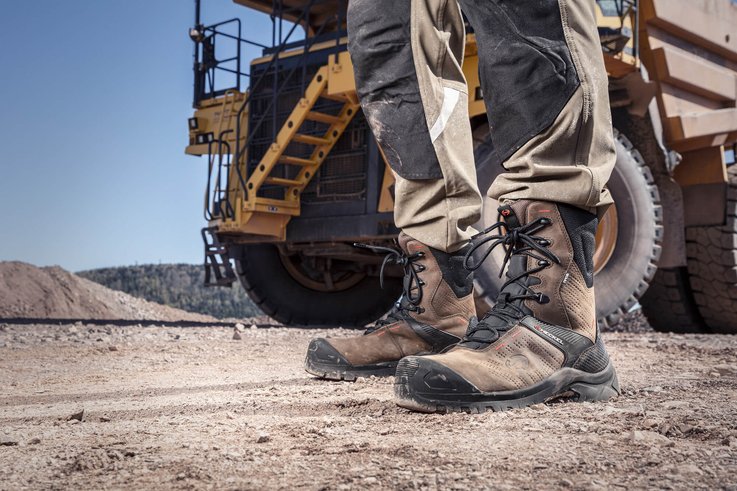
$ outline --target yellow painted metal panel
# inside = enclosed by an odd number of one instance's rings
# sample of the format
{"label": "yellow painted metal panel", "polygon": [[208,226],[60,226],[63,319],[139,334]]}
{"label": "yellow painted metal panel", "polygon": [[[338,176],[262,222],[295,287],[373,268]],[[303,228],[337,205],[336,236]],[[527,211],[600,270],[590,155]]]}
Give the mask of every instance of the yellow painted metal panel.
{"label": "yellow painted metal panel", "polygon": [[722,147],[711,147],[683,153],[681,162],[676,168],[674,172],[674,178],[681,186],[688,186],[704,184],[722,183],[726,183],[728,178],[726,170],[724,151]]}
{"label": "yellow painted metal panel", "polygon": [[352,62],[348,51],[343,51],[337,57],[337,61],[335,56],[330,56],[329,60],[328,71],[329,75],[328,90],[328,94],[343,94],[351,92],[355,93],[356,87]]}
{"label": "yellow painted metal panel", "polygon": [[681,135],[682,139],[687,139],[701,136],[717,134],[726,134],[732,132],[737,131],[737,108],[728,108],[704,113],[698,113],[679,116]]}
{"label": "yellow painted metal panel", "polygon": [[733,60],[737,60],[737,5],[729,0],[643,0],[642,9],[650,23],[674,34],[692,43],[703,47]]}
{"label": "yellow painted metal panel", "polygon": [[719,101],[737,101],[737,74],[729,69],[700,57],[674,47],[661,47],[653,51],[653,59],[661,80],[705,97]]}
{"label": "yellow painted metal panel", "polygon": [[737,29],[737,6],[728,0],[641,0],[642,49],[641,55],[651,77],[659,87],[657,100],[668,145],[679,152],[690,152],[703,148],[716,147],[733,142],[737,126],[737,109],[734,104],[737,97]]}

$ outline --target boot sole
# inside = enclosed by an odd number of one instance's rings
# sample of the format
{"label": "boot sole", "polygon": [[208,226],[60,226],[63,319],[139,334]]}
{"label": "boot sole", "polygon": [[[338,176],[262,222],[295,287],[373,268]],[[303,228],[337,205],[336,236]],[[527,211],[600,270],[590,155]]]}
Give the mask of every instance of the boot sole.
{"label": "boot sole", "polygon": [[372,376],[383,377],[394,376],[398,361],[383,362],[367,365],[354,366],[324,339],[318,338],[310,342],[305,361],[305,370],[312,375],[323,379],[341,381],[354,381],[358,378]]}
{"label": "boot sole", "polygon": [[333,366],[316,363],[308,358],[305,361],[305,369],[308,373],[321,379],[352,382],[361,377],[367,377],[371,376],[382,377],[389,377],[394,375],[398,362],[392,362],[374,365],[343,367]]}
{"label": "boot sole", "polygon": [[527,407],[531,405],[559,400],[575,402],[591,402],[611,400],[621,394],[617,375],[611,360],[603,371],[596,373],[589,373],[571,368],[560,369],[548,378],[528,388],[513,391],[461,393],[434,393],[422,382],[424,375],[416,376],[419,368],[407,360],[403,360],[397,367],[394,389],[396,403],[401,407],[415,411],[429,413],[448,413],[453,412],[482,413],[490,410],[494,412]]}

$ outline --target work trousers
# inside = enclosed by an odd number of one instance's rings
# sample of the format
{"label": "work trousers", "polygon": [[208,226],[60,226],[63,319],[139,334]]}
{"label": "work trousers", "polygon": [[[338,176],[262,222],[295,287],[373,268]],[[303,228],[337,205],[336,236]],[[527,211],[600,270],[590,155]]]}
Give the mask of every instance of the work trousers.
{"label": "work trousers", "polygon": [[616,160],[608,96],[608,82],[597,29],[594,0],[350,0],[348,11],[349,50],[355,71],[357,91],[371,129],[395,175],[395,222],[404,232],[434,248],[450,253],[462,247],[474,233],[481,211],[481,195],[477,182],[468,109],[468,89],[462,69],[466,39],[463,13],[475,34],[478,50],[480,83],[491,130],[491,165],[503,165],[505,170],[489,188],[488,196],[500,200],[533,199],[565,203],[602,214],[612,200],[605,186]]}

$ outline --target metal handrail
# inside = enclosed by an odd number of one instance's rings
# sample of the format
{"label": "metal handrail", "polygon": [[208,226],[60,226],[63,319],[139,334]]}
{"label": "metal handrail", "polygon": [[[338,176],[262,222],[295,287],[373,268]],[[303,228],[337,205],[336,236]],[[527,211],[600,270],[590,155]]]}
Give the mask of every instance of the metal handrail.
{"label": "metal handrail", "polygon": [[[212,39],[213,57],[216,37],[224,37],[236,41],[236,55],[225,59],[217,60],[214,66],[205,68],[209,91],[204,88],[195,87],[195,105],[208,94],[212,96],[216,96],[229,90],[236,90],[241,91],[241,77],[250,78],[250,73],[241,71],[242,44],[245,44],[266,49],[266,45],[242,38],[242,24],[240,18],[234,18],[207,26],[198,25],[190,32],[190,36],[198,45],[208,38]],[[217,91],[215,85],[215,75],[218,70],[234,74],[236,79],[234,87],[230,87]],[[202,71],[204,60],[200,59],[199,48],[195,48],[195,71]],[[233,35],[218,28],[235,22],[237,29],[237,35]],[[232,61],[236,62],[235,70],[221,65]]]}
{"label": "metal handrail", "polygon": [[[305,13],[310,10],[315,0],[311,0],[310,4],[307,9],[303,10],[299,17],[295,22],[283,40],[280,32],[280,45],[275,54],[274,54],[261,75],[252,85],[249,93],[237,113],[236,128],[236,163],[240,162],[241,153],[240,140],[241,124],[240,124],[242,113],[248,106],[251,96],[265,79],[273,66],[278,66],[279,55],[284,49],[296,28],[305,17]],[[252,136],[263,121],[263,116],[256,127],[251,129],[249,138],[244,147],[247,147],[250,143]],[[275,26],[272,29],[272,42],[274,42]],[[282,0],[278,0],[280,4]]]}
{"label": "metal handrail", "polygon": [[[232,155],[231,150],[230,144],[224,139],[224,136],[235,131],[232,129],[228,129],[220,132],[219,137],[218,137],[223,143],[226,147],[227,152],[226,150],[225,154]],[[247,187],[238,161],[236,161],[235,166],[236,174],[238,178],[238,182],[243,190]],[[226,194],[226,198],[228,206],[231,211],[234,210],[230,202],[230,168],[233,164],[233,161],[231,160],[228,165],[228,177],[227,175],[228,188]],[[232,218],[234,216],[232,212],[228,217]]]}
{"label": "metal handrail", "polygon": [[[234,218],[234,209],[230,201],[230,180],[232,161],[229,157],[230,155],[230,144],[226,141],[220,140],[220,144],[218,149],[219,153],[218,187],[217,185],[218,202],[220,203],[220,214],[223,219],[230,218]],[[222,189],[222,181],[221,176],[223,165],[223,159],[225,155],[226,161],[225,165],[226,170],[225,175],[225,190]],[[222,202],[225,201],[226,208],[223,211]],[[221,150],[224,145],[226,147],[226,151]]]}
{"label": "metal handrail", "polygon": [[[222,189],[222,180],[223,157],[231,154],[230,143],[221,139],[208,142],[208,175],[206,189],[206,204],[204,212],[205,220],[211,221],[215,215],[211,207],[215,200],[221,203],[219,216],[224,219],[234,217],[234,209],[230,201],[230,176],[232,161],[228,161],[225,165],[226,169],[226,174],[225,178],[226,186],[225,190]],[[214,167],[214,156],[212,152],[212,147],[216,142],[218,146],[217,154],[218,160],[218,168],[216,182],[214,187],[211,191],[212,183],[212,174]],[[235,167],[241,183],[243,182],[240,170],[237,166]],[[221,131],[221,136],[233,131],[233,129]],[[224,212],[222,206],[223,201],[226,207]]]}
{"label": "metal handrail", "polygon": [[[249,104],[251,96],[256,90],[261,82],[273,67],[278,67],[279,55],[296,28],[306,17],[317,0],[311,0],[309,6],[303,10],[299,17],[290,30],[287,35],[280,44],[280,48],[272,57],[259,79],[252,85],[251,90],[239,109],[236,124],[236,149],[235,160],[237,164],[240,163],[241,158],[246,148],[251,144],[256,132],[260,128],[264,121],[266,116],[273,107],[275,101],[301,65],[296,65],[286,76],[282,85],[275,90],[269,104],[255,125],[249,128],[249,134],[242,148],[240,144],[241,118],[242,113]],[[310,36],[305,40],[304,49],[307,53],[315,42],[315,39],[321,35],[327,25],[327,18],[317,32]],[[243,191],[248,199],[248,189],[244,186]],[[337,29],[336,34],[340,39],[341,31]],[[277,71],[274,69],[275,79]],[[305,56],[303,63],[307,61]]]}
{"label": "metal handrail", "polygon": [[[307,66],[307,57],[303,57],[302,63],[294,66],[283,78],[280,85],[278,73],[280,54],[301,44],[307,53],[315,43],[324,41],[323,33],[331,18],[326,18],[322,25],[302,42],[290,41],[298,25],[309,25],[310,13],[313,6],[325,0],[311,0],[308,6],[303,9],[284,37],[281,24],[283,11],[283,0],[274,0],[275,7],[273,11],[278,12],[279,24],[275,22],[276,15],[272,15],[272,44],[276,44],[276,34],[278,28],[280,44],[270,48],[262,44],[241,38],[241,19],[234,18],[205,27],[197,25],[198,34],[210,33],[230,38],[238,41],[237,56],[224,60],[218,60],[218,64],[236,59],[236,70],[218,66],[213,68],[238,74],[236,88],[240,93],[240,75],[251,76],[240,72],[241,42],[272,51],[272,56],[259,77],[252,84],[236,114],[235,143],[235,153],[227,166],[227,187],[223,195],[220,180],[223,163],[223,153],[232,155],[231,147],[224,137],[235,130],[231,129],[221,131],[214,140],[208,143],[208,154],[207,205],[205,209],[205,219],[212,220],[217,214],[223,218],[233,216],[233,208],[230,197],[230,168],[234,161],[239,185],[244,193],[244,197],[248,199],[247,183],[241,168],[242,164],[248,166],[244,159],[257,132],[263,124],[267,116],[271,111],[274,124],[272,131],[274,138],[277,132],[276,101],[291,81],[298,69],[302,69],[302,93],[305,89]],[[274,77],[273,95],[269,103],[255,123],[249,127],[248,135],[241,146],[242,121],[252,96],[271,73]],[[341,28],[342,12],[339,7],[336,12],[337,28],[335,32],[336,42],[335,55],[340,51],[340,41],[345,33]],[[218,161],[218,183],[210,194],[215,163],[212,148],[217,143]],[[238,36],[226,33],[217,28],[230,23],[236,23],[238,27]],[[224,200],[225,209],[220,205],[220,213],[214,214],[210,202],[216,200],[222,204]],[[214,95],[214,74],[213,79],[208,81]],[[227,94],[232,88],[221,91]],[[196,53],[196,65],[200,61]]]}
{"label": "metal handrail", "polygon": [[213,155],[211,150],[213,145],[214,141],[208,141],[208,173],[206,187],[205,201],[204,214],[204,218],[208,221],[212,220],[213,216],[210,206],[211,206],[211,197],[215,192],[211,193],[211,179],[214,161],[213,160]]}

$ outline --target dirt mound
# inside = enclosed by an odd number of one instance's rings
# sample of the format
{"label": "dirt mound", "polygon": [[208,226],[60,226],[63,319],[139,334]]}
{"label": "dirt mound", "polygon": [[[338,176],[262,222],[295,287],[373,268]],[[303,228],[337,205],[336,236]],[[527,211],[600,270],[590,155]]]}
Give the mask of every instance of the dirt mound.
{"label": "dirt mound", "polygon": [[217,320],[212,317],[188,312],[136,298],[122,292],[115,291],[93,282],[77,276],[57,266],[40,268],[21,262],[0,262],[0,318],[98,319],[176,321],[212,322]]}

